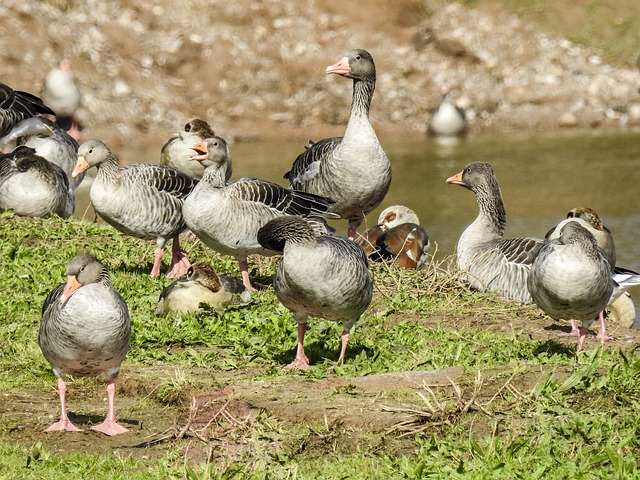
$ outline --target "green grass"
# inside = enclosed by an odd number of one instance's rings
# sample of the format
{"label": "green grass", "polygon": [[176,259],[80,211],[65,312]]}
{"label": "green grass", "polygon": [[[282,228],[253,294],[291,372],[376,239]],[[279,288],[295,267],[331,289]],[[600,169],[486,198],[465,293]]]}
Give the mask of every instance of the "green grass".
{"label": "green grass", "polygon": [[[387,388],[374,397],[350,383],[336,388],[324,399],[346,406],[351,399],[370,405],[379,400],[393,404],[399,413],[412,409],[415,418],[403,427],[381,430],[348,423],[312,422],[267,411],[258,412],[249,423],[219,423],[216,436],[203,429],[204,438],[173,438],[146,458],[142,451],[130,449],[85,450],[80,442],[104,443],[98,436],[67,437],[41,433],[46,420],[11,414],[0,405],[0,479],[41,478],[177,478],[366,478],[371,479],[408,478],[632,478],[640,456],[640,359],[636,351],[609,345],[575,356],[574,347],[523,332],[527,322],[552,323],[531,306],[509,304],[487,294],[465,292],[446,264],[433,264],[424,272],[410,272],[372,264],[376,285],[373,304],[353,330],[345,365],[336,365],[341,326],[313,318],[305,343],[313,367],[307,373],[285,373],[280,369],[293,358],[296,342],[293,315],[277,303],[270,285],[276,259],[251,259],[251,276],[266,287],[257,292],[252,303],[177,317],[158,317],[153,314],[160,289],[170,281],[149,279],[153,244],[125,237],[107,226],[72,220],[28,220],[0,213],[2,301],[0,311],[0,391],[29,399],[35,391],[34,403],[44,397],[53,406],[55,380],[36,343],[41,306],[47,293],[63,280],[67,261],[78,252],[87,251],[101,259],[111,271],[114,286],[129,304],[133,326],[131,348],[122,368],[127,384],[118,401],[131,400],[124,412],[130,419],[162,412],[187,414],[193,396],[235,386],[257,384],[265,386],[312,385],[329,378],[355,379],[387,372],[463,367],[465,373],[451,385],[413,390]],[[82,380],[69,383],[77,411],[92,410],[103,416],[104,405],[95,399],[100,380]],[[233,260],[218,256],[196,242],[185,244],[192,260],[210,259],[217,270],[238,274]],[[77,450],[55,443],[59,438],[80,438]],[[295,406],[305,399],[293,394],[281,400]]]}

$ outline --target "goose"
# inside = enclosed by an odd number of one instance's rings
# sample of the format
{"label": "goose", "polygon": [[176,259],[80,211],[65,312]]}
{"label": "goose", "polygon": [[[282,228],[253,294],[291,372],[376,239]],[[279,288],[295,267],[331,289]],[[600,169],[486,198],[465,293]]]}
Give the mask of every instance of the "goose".
{"label": "goose", "polygon": [[208,263],[202,262],[197,262],[190,266],[185,276],[175,281],[162,290],[155,313],[160,316],[175,312],[185,313],[197,311],[203,303],[213,307],[220,305],[225,306],[231,303],[248,303],[251,299],[251,295],[240,280],[227,275],[218,275]]}
{"label": "goose", "polygon": [[52,215],[57,215],[63,218],[71,217],[75,209],[75,198],[69,184],[67,176],[61,168],[38,155],[34,149],[26,146],[18,146],[11,153],[0,155],[0,211],[13,210],[15,214],[22,216],[37,217],[48,217]]}
{"label": "goose", "polygon": [[280,302],[293,313],[297,323],[297,348],[295,360],[284,368],[288,370],[295,368],[305,370],[309,368],[309,361],[304,352],[304,340],[309,316],[321,317],[331,321],[342,322],[341,347],[338,362],[343,365],[351,329],[371,303],[373,291],[373,283],[366,256],[360,247],[350,240],[321,233],[313,226],[313,222],[297,216],[283,216],[267,222],[258,232],[258,240],[264,248],[282,252],[282,257],[278,264],[273,284],[276,295]]}
{"label": "goose", "polygon": [[395,205],[386,208],[382,211],[378,219],[378,224],[370,228],[357,238],[356,242],[365,252],[370,259],[377,261],[397,261],[400,266],[409,269],[422,268],[427,259],[430,245],[428,233],[420,224],[419,219],[413,210],[403,205]]}
{"label": "goose", "polygon": [[[186,123],[184,128],[166,142],[162,148],[160,162],[161,165],[170,166],[188,175],[193,178],[200,179],[204,172],[204,166],[199,162],[190,160],[192,152],[191,146],[215,135],[214,131],[207,122],[199,118],[195,118]],[[228,182],[232,174],[232,166],[231,159],[229,159],[225,178]]]}
{"label": "goose", "polygon": [[42,123],[41,118],[37,115],[42,114],[56,115],[54,111],[43,103],[41,99],[34,95],[23,91],[15,90],[3,83],[0,83],[0,147],[1,147],[21,136],[36,133],[51,133],[49,129]]}
{"label": "goose", "polygon": [[437,137],[451,137],[462,136],[466,134],[468,125],[464,110],[457,106],[451,98],[451,91],[448,87],[444,87],[442,91],[443,95],[442,101],[437,108],[433,111],[429,121],[427,131],[430,136]]}
{"label": "goose", "polygon": [[234,256],[238,260],[244,285],[249,291],[253,290],[248,273],[247,256],[251,254],[273,255],[276,253],[263,248],[257,240],[257,230],[272,218],[286,214],[321,216],[325,214],[331,204],[329,199],[308,193],[288,189],[275,183],[253,178],[243,178],[231,183],[226,183],[227,164],[231,156],[227,142],[222,137],[213,137],[192,146],[196,154],[191,160],[201,162],[205,169],[201,180],[184,202],[183,213],[185,221],[190,230],[206,245],[222,254]]}
{"label": "goose", "polygon": [[[603,313],[614,290],[611,266],[604,251],[600,248],[592,234],[577,222],[568,222],[560,229],[558,238],[546,240],[540,248],[537,256],[532,264],[527,286],[533,300],[546,314],[557,320],[582,320],[582,325],[579,329],[578,352],[583,348],[589,326],[599,315],[601,325],[605,325]],[[606,334],[601,329],[597,338],[603,338]]]}
{"label": "goose", "polygon": [[151,274],[152,278],[159,277],[164,247],[168,240],[173,239],[171,265],[167,277],[179,277],[186,272],[190,264],[179,244],[179,235],[186,227],[182,214],[183,199],[194,189],[197,181],[172,168],[147,164],[134,164],[120,168],[116,158],[104,142],[90,138],[79,147],[77,163],[72,173],[72,179],[91,167],[96,167],[98,172],[91,186],[89,196],[94,209],[104,220],[122,233],[139,238],[156,240],[155,259]]}
{"label": "goose", "polygon": [[357,229],[366,215],[380,204],[388,192],[392,176],[390,163],[369,121],[369,110],[376,83],[376,71],[374,62],[370,53],[361,49],[347,52],[340,61],[326,68],[326,73],[340,75],[353,80],[353,96],[349,120],[343,137],[326,138],[317,142],[310,142],[294,162],[290,171],[285,174],[284,178],[289,180],[291,188],[330,198],[336,201],[329,210],[348,220],[348,238],[353,240]]}
{"label": "goose", "polygon": [[75,166],[77,159],[77,154],[79,146],[76,140],[65,131],[56,123],[47,118],[43,117],[42,122],[51,129],[51,135],[44,133],[19,137],[16,142],[17,145],[23,145],[35,149],[36,154],[57,165],[64,171],[68,178],[70,187],[74,190],[78,187],[84,178],[84,172],[79,175],[75,178],[71,178],[71,174]]}
{"label": "goose", "polygon": [[62,59],[57,66],[48,72],[44,80],[43,88],[41,96],[44,103],[48,105],[56,112],[55,119],[58,124],[64,127],[64,130],[75,139],[78,139],[80,135],[80,129],[75,115],[80,105],[81,99],[81,93],[79,85],[71,66],[71,62],[67,59]]}
{"label": "goose", "polygon": [[467,165],[462,171],[446,180],[450,184],[459,185],[472,191],[476,198],[479,208],[479,213],[477,217],[462,234],[457,245],[457,266],[465,275],[471,287],[481,291],[494,291],[501,297],[523,303],[529,302],[531,298],[527,288],[527,277],[532,263],[544,240],[530,237],[505,238],[506,213],[500,189],[491,165],[483,162],[474,162]]}
{"label": "goose", "polygon": [[58,380],[58,391],[61,407],[60,420],[48,427],[46,431],[66,430],[71,431],[82,431],[68,419],[66,411],[66,375],[94,376],[104,372],[107,380],[106,386],[108,405],[108,413],[103,423],[90,428],[110,436],[127,432],[126,428],[117,423],[114,415],[115,384],[122,362],[128,351],[131,332],[131,324],[127,304],[119,294],[113,290],[109,273],[105,266],[93,256],[84,253],[71,258],[66,270],[67,282],[59,285],[48,294],[42,308],[42,319],[39,331],[38,342],[45,359],[52,365],[54,373]]}

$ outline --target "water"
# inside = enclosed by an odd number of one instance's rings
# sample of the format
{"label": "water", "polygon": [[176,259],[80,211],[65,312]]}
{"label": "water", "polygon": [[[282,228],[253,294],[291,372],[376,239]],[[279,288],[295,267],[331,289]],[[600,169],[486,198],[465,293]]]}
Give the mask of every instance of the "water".
{"label": "water", "polygon": [[[618,132],[572,132],[551,134],[510,132],[472,137],[453,145],[445,145],[423,138],[382,141],[392,164],[394,178],[388,195],[381,206],[368,216],[367,225],[375,224],[380,211],[388,205],[404,204],[416,211],[437,249],[439,257],[454,253],[459,236],[479,212],[472,192],[458,186],[445,183],[446,178],[460,171],[467,163],[479,160],[489,162],[493,167],[502,191],[507,212],[506,236],[530,236],[543,237],[547,231],[566,217],[566,213],[574,207],[585,206],[594,209],[613,233],[616,241],[618,265],[640,272],[640,132],[626,130]],[[246,143],[231,145],[234,167],[233,180],[245,176],[261,178],[286,185],[283,175],[303,148],[306,139],[291,143]],[[161,145],[155,150],[116,152],[125,161],[157,163]],[[78,192],[77,218],[94,218],[86,197],[86,188]],[[640,286],[629,290],[640,308]],[[346,221],[333,222],[339,233],[346,234]]]}

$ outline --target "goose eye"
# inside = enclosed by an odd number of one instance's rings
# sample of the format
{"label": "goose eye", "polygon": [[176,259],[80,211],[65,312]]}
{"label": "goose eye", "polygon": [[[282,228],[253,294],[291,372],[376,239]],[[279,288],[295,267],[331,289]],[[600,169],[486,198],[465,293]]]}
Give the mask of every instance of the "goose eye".
{"label": "goose eye", "polygon": [[217,147],[218,146],[218,142],[213,142],[213,146]]}
{"label": "goose eye", "polygon": [[184,128],[184,129],[186,132],[190,132],[192,127],[190,123],[187,123]]}
{"label": "goose eye", "polygon": [[361,58],[360,54],[359,56],[358,54],[355,58],[356,60],[360,60]]}

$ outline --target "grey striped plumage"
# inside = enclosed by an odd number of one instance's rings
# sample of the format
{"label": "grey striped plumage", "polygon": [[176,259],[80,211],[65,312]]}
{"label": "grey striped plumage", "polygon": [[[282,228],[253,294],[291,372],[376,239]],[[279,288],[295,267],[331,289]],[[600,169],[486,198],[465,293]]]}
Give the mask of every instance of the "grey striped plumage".
{"label": "grey striped plumage", "polygon": [[[181,212],[184,201],[198,182],[173,168],[147,164],[136,164],[120,167],[116,158],[103,141],[93,139],[85,141],[80,147],[78,153],[78,162],[74,174],[95,166],[98,172],[90,190],[90,198],[95,211],[108,223],[123,233],[139,238],[156,240],[157,248],[162,250],[168,240],[174,239],[174,258],[178,244],[178,235],[187,227]],[[160,273],[158,256],[161,252],[156,251],[156,262],[152,271],[153,277]],[[187,269],[174,273],[180,277]],[[176,259],[172,261],[172,273]]]}
{"label": "grey striped plumage", "polygon": [[342,323],[344,327],[341,352],[339,361],[343,361],[350,330],[372,301],[373,283],[368,267],[366,255],[353,241],[321,233],[309,220],[295,216],[284,216],[270,221],[258,231],[258,240],[265,248],[282,252],[283,256],[278,264],[274,281],[275,293],[282,304],[292,311],[299,325],[299,343],[295,361],[288,367],[307,368],[308,364],[303,347],[304,333],[308,316],[315,316]]}
{"label": "grey striped plumage", "polygon": [[504,238],[504,230],[506,223],[506,212],[498,183],[492,168],[488,163],[474,162],[467,165],[464,170],[447,179],[447,183],[463,186],[474,193],[479,207],[479,213],[477,217],[462,234],[457,245],[457,266],[463,272],[472,288],[483,291],[495,291],[500,297],[525,303],[531,300],[526,284],[531,265],[544,240],[532,237]]}
{"label": "grey striped plumage", "polygon": [[18,146],[11,153],[0,155],[0,211],[12,209],[17,215],[36,217],[48,217],[55,214],[66,219],[73,214],[75,207],[75,199],[66,175],[62,169],[36,154],[34,149],[24,146]]}
{"label": "grey striped plumage", "polygon": [[14,90],[4,83],[0,83],[0,147],[8,142],[12,137],[12,130],[22,122],[26,120],[33,119],[33,125],[34,127],[41,123],[38,114],[46,114],[55,115],[55,113],[51,108],[47,107],[39,97],[24,91]]}
{"label": "grey striped plumage", "polygon": [[324,139],[317,142],[311,142],[295,160],[290,171],[283,177],[289,180],[292,188],[332,198],[336,201],[330,210],[349,221],[349,237],[354,238],[356,229],[361,223],[366,215],[381,203],[388,191],[391,181],[391,165],[369,121],[369,110],[375,87],[376,77],[375,65],[372,56],[366,50],[353,50],[346,53],[341,61],[327,69],[327,73],[337,73],[353,80],[353,97],[350,115],[344,136]]}

